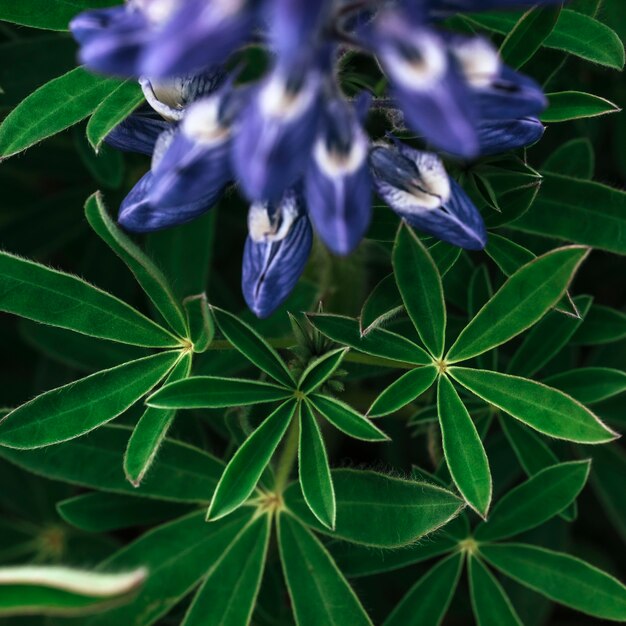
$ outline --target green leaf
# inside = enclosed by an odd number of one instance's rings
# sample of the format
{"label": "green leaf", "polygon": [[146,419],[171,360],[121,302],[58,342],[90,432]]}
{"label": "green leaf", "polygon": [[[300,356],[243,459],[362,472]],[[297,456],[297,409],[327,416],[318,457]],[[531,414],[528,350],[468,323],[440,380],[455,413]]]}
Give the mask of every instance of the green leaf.
{"label": "green leaf", "polygon": [[589,311],[582,326],[577,331],[571,340],[574,345],[598,345],[616,342],[622,339],[626,338],[626,314],[610,307],[594,304]]}
{"label": "green leaf", "polygon": [[549,312],[529,332],[509,363],[508,371],[522,376],[529,377],[539,371],[557,355],[567,344],[581,324],[591,305],[593,299],[589,296],[579,296],[573,300],[575,308],[579,311],[580,318],[569,316],[564,318],[562,314],[555,310]]}
{"label": "green leaf", "polygon": [[271,519],[267,514],[253,520],[241,530],[229,545],[225,546],[221,555],[211,565],[200,589],[196,595],[183,621],[181,626],[242,626],[250,623],[260,585],[265,563],[270,535]]}
{"label": "green leaf", "polygon": [[335,528],[336,512],[335,494],[327,454],[321,432],[314,415],[308,403],[300,403],[300,429],[298,454],[299,474],[299,481],[304,498],[311,511],[321,523],[331,529]]}
{"label": "green leaf", "polygon": [[604,425],[598,417],[580,403],[562,392],[537,382],[514,376],[482,370],[472,370],[465,368],[455,367],[448,370],[451,376],[469,390],[487,402],[492,404],[540,432],[553,437],[581,443],[603,443],[615,439],[618,435]]}
{"label": "green leaf", "polygon": [[446,357],[447,362],[458,362],[474,357],[508,341],[534,324],[563,296],[577,269],[589,252],[587,248],[576,246],[571,246],[550,251],[525,265],[516,271],[462,331]]}
{"label": "green leaf", "polygon": [[406,309],[422,341],[433,356],[439,358],[443,355],[446,323],[446,313],[441,279],[437,268],[429,253],[410,228],[404,226],[399,229],[393,252],[393,264],[396,281]]}
{"label": "green leaf", "polygon": [[97,193],[89,198],[85,206],[85,215],[91,227],[96,233],[127,266],[133,274],[141,287],[165,320],[178,336],[187,338],[188,332],[185,314],[169,285],[167,279],[157,267],[130,238],[121,231],[107,213],[101,194]]}
{"label": "green leaf", "polygon": [[508,597],[500,584],[490,571],[484,566],[480,559],[471,557],[468,561],[468,574],[472,607],[478,626],[523,626],[523,625]]}
{"label": "green leaf", "polygon": [[82,131],[83,129],[79,126],[75,126],[72,132],[75,148],[78,156],[89,173],[97,184],[108,189],[119,189],[122,185],[125,173],[125,161],[122,153],[106,145],[98,154],[94,153]]}
{"label": "green leaf", "polygon": [[534,546],[519,544],[494,545],[480,546],[481,555],[492,565],[521,584],[530,588],[554,601],[589,615],[619,621],[626,620],[626,587],[610,575],[577,558],[561,553]]}
{"label": "green leaf", "polygon": [[[542,187],[537,199],[529,211],[511,224],[511,228],[526,232],[587,245],[619,254],[626,254],[626,192],[598,183],[545,172]],[[546,215],[550,216],[549,220],[545,219]]]}
{"label": "green leaf", "polygon": [[273,384],[250,380],[204,376],[194,376],[187,379],[167,384],[149,397],[145,402],[150,406],[161,408],[223,408],[284,400],[292,394],[288,390]]}
{"label": "green leaf", "polygon": [[336,522],[333,532],[322,524],[311,512],[303,496],[298,483],[292,483],[285,492],[284,498],[287,508],[303,522],[319,531],[341,539],[374,547],[396,548],[409,544],[443,526],[457,515],[463,506],[462,501],[450,491],[428,483],[397,478],[371,471],[340,469],[331,472],[336,502]]}
{"label": "green leaf", "polygon": [[188,296],[183,302],[189,329],[189,336],[193,344],[193,349],[195,353],[201,353],[207,350],[214,338],[215,332],[215,325],[207,300],[206,295],[203,293],[196,295]]}
{"label": "green leaf", "polygon": [[339,366],[348,350],[348,348],[338,348],[325,354],[311,362],[302,374],[298,386],[299,390],[305,394],[309,394],[319,387],[332,376]]}
{"label": "green leaf", "polygon": [[548,99],[549,104],[548,109],[541,114],[540,118],[542,122],[547,123],[565,122],[582,118],[586,118],[595,117],[611,113],[615,113],[621,110],[618,106],[606,99],[595,95],[582,92],[572,91],[563,91],[565,92],[552,93],[546,94]]}
{"label": "green leaf", "polygon": [[591,404],[614,396],[626,391],[626,372],[616,369],[600,367],[586,367],[559,373],[544,379],[545,383],[562,391],[582,403]]}
{"label": "green leaf", "polygon": [[[138,421],[129,440],[124,456],[124,471],[127,478],[135,487],[139,485],[154,462],[159,449],[174,418],[176,413],[175,409],[163,409],[148,407]],[[167,379],[166,383],[182,380],[188,377],[191,370],[192,362],[191,354],[186,353],[172,370]]]}
{"label": "green leaf", "polygon": [[388,275],[379,282],[370,293],[362,307],[359,321],[361,335],[365,336],[372,330],[399,313],[403,308],[402,300],[396,284],[393,273]]}
{"label": "green leaf", "polygon": [[458,552],[447,557],[435,565],[423,576],[417,582],[402,599],[385,621],[383,626],[439,626],[444,618],[456,590],[461,574],[463,559],[462,553]]}
{"label": "green leaf", "polygon": [[101,568],[107,571],[115,571],[141,565],[148,569],[149,575],[139,594],[128,605],[91,617],[80,626],[110,626],[114,624],[138,626],[148,626],[157,622],[159,618],[167,613],[200,582],[212,565],[219,561],[224,552],[225,546],[229,546],[250,521],[253,514],[252,509],[244,509],[225,519],[210,525],[206,524],[202,512],[194,513],[153,529],[120,550],[102,564]]}
{"label": "green leaf", "polygon": [[57,511],[63,520],[75,527],[88,532],[101,533],[137,526],[151,525],[189,512],[189,505],[173,505],[173,503],[126,495],[98,492],[92,492],[63,500],[57,504]]}
{"label": "green leaf", "polygon": [[357,412],[348,405],[336,399],[318,394],[314,394],[310,398],[311,403],[320,414],[338,429],[348,435],[354,438],[366,441],[388,441],[389,439],[383,432],[371,423],[368,419]]}
{"label": "green leaf", "polygon": [[219,482],[212,499],[207,515],[207,520],[216,520],[227,515],[244,503],[253,492],[262,474],[283,437],[295,413],[297,405],[296,401],[290,400],[279,407],[248,437],[229,462]]}
{"label": "green leaf", "polygon": [[139,106],[145,99],[142,91],[137,81],[130,80],[123,83],[108,95],[96,108],[87,125],[87,137],[94,150],[98,153],[107,135]]}
{"label": "green leaf", "polygon": [[389,386],[377,397],[368,411],[368,416],[377,417],[387,415],[392,413],[400,409],[413,401],[429,389],[436,379],[438,371],[436,367],[432,366],[425,366],[416,368],[405,373],[393,383]]}
{"label": "green leaf", "polygon": [[425,365],[431,363],[431,358],[421,347],[402,336],[386,330],[375,328],[362,335],[359,328],[359,322],[354,319],[338,315],[326,314],[308,314],[308,318],[317,329],[332,340],[355,349],[362,353],[395,361],[419,365]]}
{"label": "green leaf", "polygon": [[119,86],[120,80],[94,75],[79,67],[62,76],[51,81],[38,89],[19,104],[4,120],[0,126],[0,160],[14,155],[51,136],[60,132],[84,119],[96,109],[103,99]]}
{"label": "green leaf", "polygon": [[526,12],[507,35],[500,49],[501,58],[509,66],[518,69],[531,59],[540,48],[545,40],[554,29],[563,6],[557,5],[553,7],[535,7]]}
{"label": "green leaf", "polygon": [[480,516],[486,517],[492,497],[492,483],[488,460],[481,439],[467,410],[453,386],[446,376],[440,376],[438,386],[438,413],[442,436],[442,443],[447,465],[453,480],[466,501]]}
{"label": "green leaf", "polygon": [[541,170],[549,172],[586,180],[592,180],[595,168],[595,156],[592,144],[587,138],[578,138],[568,141],[560,146],[546,159]]}
{"label": "green leaf", "polygon": [[[616,69],[622,69],[624,65],[624,47],[618,35],[609,27],[592,17],[567,9],[563,9],[555,27],[551,33],[543,42],[546,47],[566,52],[586,60]],[[506,35],[514,26],[518,18],[516,14],[502,11],[497,13],[471,14],[471,21],[490,30]]]}
{"label": "green leaf", "polygon": [[589,474],[590,460],[584,460],[557,464],[539,471],[528,480],[505,494],[503,498],[494,506],[488,521],[484,522],[476,529],[475,538],[480,541],[491,541],[509,538],[544,523],[562,511],[574,501],[585,485]]}
{"label": "green leaf", "polygon": [[491,257],[501,270],[507,277],[513,274],[524,265],[537,258],[533,253],[518,244],[495,233],[490,233],[485,252]]}
{"label": "green leaf", "polygon": [[21,468],[40,476],[81,486],[115,493],[128,494],[177,502],[207,503],[224,469],[223,463],[206,452],[181,442],[166,439],[160,447],[158,459],[151,471],[139,487],[133,487],[125,478],[122,468],[123,453],[131,432],[130,428],[112,425],[105,425],[83,437],[44,449],[24,451],[0,447],[0,456]]}
{"label": "green leaf", "polygon": [[17,3],[12,0],[0,0],[0,20],[11,22],[22,25],[38,28],[63,31],[68,29],[68,23],[77,13],[90,8],[102,8],[118,4],[117,0],[47,0],[44,7],[39,0],[21,0]]}
{"label": "green leaf", "polygon": [[39,614],[71,616],[106,610],[108,606],[123,603],[142,585],[146,577],[146,570],[142,568],[126,572],[100,573],[62,567],[33,565],[33,566],[0,567],[0,616],[25,615]]}
{"label": "green leaf", "polygon": [[292,374],[276,351],[253,329],[247,324],[230,313],[216,307],[211,307],[213,313],[220,330],[228,341],[247,358],[259,368],[278,382],[288,387],[293,388],[295,384]]}
{"label": "green leaf", "polygon": [[181,343],[171,334],[120,300],[78,278],[4,252],[0,252],[0,310],[18,315],[38,322],[71,330],[95,337],[148,347],[176,347]]}
{"label": "green leaf", "polygon": [[297,626],[318,626],[322,624],[330,626],[373,626],[357,597],[323,545],[304,527],[289,515],[281,514],[278,518],[278,540],[283,570]]}
{"label": "green leaf", "polygon": [[14,410],[0,421],[0,445],[20,449],[32,449],[66,441],[84,434],[117,417],[152,389],[176,363],[181,355],[176,350],[150,356],[93,374],[80,380],[46,392]]}

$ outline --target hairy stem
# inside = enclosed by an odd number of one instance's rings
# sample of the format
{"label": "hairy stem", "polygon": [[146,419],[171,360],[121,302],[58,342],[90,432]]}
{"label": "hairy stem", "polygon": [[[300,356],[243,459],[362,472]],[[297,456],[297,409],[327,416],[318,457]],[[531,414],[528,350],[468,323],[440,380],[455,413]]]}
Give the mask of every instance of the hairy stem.
{"label": "hairy stem", "polygon": [[298,416],[295,416],[289,428],[286,438],[276,470],[275,475],[275,493],[282,494],[289,480],[290,475],[297,458],[299,443],[299,421]]}

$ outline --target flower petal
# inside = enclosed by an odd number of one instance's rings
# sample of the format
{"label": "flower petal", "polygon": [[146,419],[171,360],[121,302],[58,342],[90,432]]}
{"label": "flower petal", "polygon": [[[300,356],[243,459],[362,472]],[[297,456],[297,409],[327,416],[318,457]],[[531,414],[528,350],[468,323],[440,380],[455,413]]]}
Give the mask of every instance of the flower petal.
{"label": "flower petal", "polygon": [[509,120],[487,120],[480,123],[478,128],[481,150],[481,155],[491,155],[505,152],[533,144],[543,136],[545,128],[538,118],[521,118]]}

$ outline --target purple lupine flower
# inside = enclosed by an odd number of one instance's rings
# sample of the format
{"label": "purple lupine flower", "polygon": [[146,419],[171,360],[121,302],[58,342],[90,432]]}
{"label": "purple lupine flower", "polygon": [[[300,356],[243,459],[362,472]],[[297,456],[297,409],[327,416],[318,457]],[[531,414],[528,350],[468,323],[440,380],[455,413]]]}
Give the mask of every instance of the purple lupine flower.
{"label": "purple lupine flower", "polygon": [[242,113],[237,134],[233,144],[233,166],[245,195],[252,201],[277,201],[288,187],[293,186],[302,176],[309,160],[312,146],[316,136],[320,110],[323,75],[317,64],[306,62],[296,62],[291,64],[277,66],[263,83],[253,91],[248,103]]}
{"label": "purple lupine flower", "polygon": [[146,105],[132,114],[115,127],[104,139],[107,144],[119,150],[149,155],[153,154],[156,142],[160,134],[172,127],[172,123],[165,120],[161,117],[150,107]]}
{"label": "purple lupine flower", "polygon": [[505,152],[527,146],[536,142],[543,136],[545,128],[539,119],[530,117],[507,120],[487,120],[480,123],[478,129],[481,155],[487,156]]}
{"label": "purple lupine flower", "polygon": [[444,241],[463,248],[475,250],[484,248],[486,241],[486,231],[482,217],[467,195],[459,185],[448,176],[440,159],[434,154],[415,150],[405,145],[399,143],[394,146],[386,145],[378,145],[371,150],[370,159],[375,189],[380,197],[409,224]]}
{"label": "purple lupine flower", "polygon": [[454,58],[450,53],[444,38],[432,29],[416,23],[408,13],[393,9],[381,12],[375,20],[373,29],[365,35],[373,47],[382,66],[390,80],[392,93],[404,115],[407,125],[419,133],[433,146],[449,153],[465,157],[473,157],[477,155],[479,147],[474,121],[478,114],[477,108]]}
{"label": "purple lupine flower", "polygon": [[254,314],[261,318],[268,317],[285,301],[295,286],[303,271],[312,246],[312,228],[302,206],[298,193],[289,189],[279,203],[253,203],[249,211],[248,222],[249,234],[245,244],[242,275],[242,291],[247,304]]}
{"label": "purple lupine flower", "polygon": [[178,9],[161,29],[159,36],[146,49],[142,58],[141,69],[143,74],[156,78],[170,77],[200,70],[205,67],[224,63],[227,59],[248,37],[256,20],[256,0],[178,0]]}
{"label": "purple lupine flower", "polygon": [[362,127],[359,117],[352,106],[338,96],[327,103],[319,134],[314,145],[311,159],[305,178],[306,199],[309,215],[317,233],[328,248],[336,254],[347,255],[357,246],[368,228],[372,213],[371,190],[371,179],[368,163],[369,138]]}

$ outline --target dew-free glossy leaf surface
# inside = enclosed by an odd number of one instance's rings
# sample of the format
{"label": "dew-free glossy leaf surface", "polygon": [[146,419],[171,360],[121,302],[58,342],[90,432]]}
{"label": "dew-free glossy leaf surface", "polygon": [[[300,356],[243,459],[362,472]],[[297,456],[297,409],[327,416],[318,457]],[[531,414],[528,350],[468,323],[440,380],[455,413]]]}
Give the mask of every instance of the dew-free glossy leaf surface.
{"label": "dew-free glossy leaf surface", "polygon": [[59,388],[48,391],[16,409],[0,421],[0,444],[18,449],[31,449],[62,442],[84,434],[113,419],[122,413],[151,390],[176,363],[180,356],[179,352],[171,351],[150,356],[97,373]]}
{"label": "dew-free glossy leaf surface", "polygon": [[590,461],[576,461],[558,464],[544,469],[535,474],[531,478],[507,493],[496,503],[487,521],[482,523],[475,532],[476,539],[491,541],[508,538],[540,525],[559,513],[573,502],[585,485],[589,473]]}
{"label": "dew-free glossy leaf surface", "polygon": [[626,337],[626,314],[620,311],[602,305],[594,304],[590,309],[585,319],[584,323],[577,331],[571,340],[574,345],[601,345],[617,341]]}
{"label": "dew-free glossy leaf surface", "polygon": [[461,572],[463,560],[463,555],[459,552],[444,559],[435,565],[423,576],[417,582],[402,599],[385,621],[383,626],[439,626],[443,620],[457,587]]}
{"label": "dew-free glossy leaf surface", "polygon": [[426,366],[416,368],[407,372],[395,381],[380,394],[373,403],[367,414],[373,417],[383,416],[394,412],[413,401],[430,388],[434,382],[437,376],[437,369],[433,366]]}
{"label": "dew-free glossy leaf surface", "polygon": [[522,378],[484,370],[471,370],[466,368],[454,367],[449,370],[452,377],[479,397],[505,411],[514,417],[542,433],[558,438],[583,443],[601,443],[611,441],[617,435],[601,422],[591,411],[575,400],[562,392],[537,382]]}
{"label": "dew-free glossy leaf surface", "polygon": [[337,369],[341,363],[347,351],[347,348],[338,348],[329,352],[310,363],[310,364],[303,373],[298,383],[298,387],[302,393],[307,394],[312,392],[325,382]]}
{"label": "dew-free glossy leaf surface", "polygon": [[626,372],[612,368],[596,367],[584,367],[558,373],[547,378],[543,381],[550,386],[559,389],[582,403],[588,404],[600,401],[617,395],[626,391]]}
{"label": "dew-free glossy leaf surface", "polygon": [[568,141],[560,146],[547,158],[542,167],[542,170],[575,178],[587,180],[592,180],[595,168],[595,156],[592,144],[588,138],[578,138]]}
{"label": "dew-free glossy leaf surface", "polygon": [[521,621],[503,588],[493,575],[478,558],[468,558],[468,574],[470,586],[470,594],[472,607],[478,626],[523,626]]}
{"label": "dew-free glossy leaf surface", "polygon": [[437,405],[442,437],[442,443],[447,465],[454,482],[468,504],[482,516],[486,516],[491,501],[492,491],[492,483],[488,460],[481,439],[467,410],[449,379],[442,375],[439,380]]}
{"label": "dew-free glossy leaf surface", "polygon": [[207,300],[205,293],[186,297],[183,304],[187,320],[187,325],[189,329],[189,337],[193,344],[193,351],[196,353],[201,353],[207,350],[214,338],[215,334],[215,324]]}
{"label": "dew-free glossy leaf surface", "polygon": [[122,301],[75,276],[64,273],[1,251],[0,256],[0,311],[11,313],[42,323],[67,329],[95,337],[148,347],[172,347],[180,344],[174,336]]}
{"label": "dew-free glossy leaf surface", "polygon": [[595,95],[576,91],[567,91],[563,92],[553,93],[546,94],[548,99],[549,105],[548,109],[541,114],[540,118],[542,122],[547,123],[563,122],[583,118],[595,117],[611,113],[615,113],[620,111],[619,107],[606,99]]}
{"label": "dew-free glossy leaf surface", "polygon": [[455,362],[465,360],[478,355],[509,340],[538,321],[549,309],[557,303],[565,292],[576,270],[588,253],[588,248],[573,246],[551,251],[532,261],[514,273],[495,295],[478,313],[461,333],[447,355],[447,360]]}
{"label": "dew-free glossy leaf surface", "polygon": [[226,515],[241,505],[253,492],[262,474],[283,437],[296,411],[296,401],[290,400],[279,407],[251,434],[237,451],[226,467],[213,496],[207,516],[211,520],[216,520]]}
{"label": "dew-free glossy leaf surface", "polygon": [[482,555],[489,563],[518,582],[538,592],[555,601],[587,614],[602,618],[620,621],[626,620],[626,587],[610,575],[581,560],[569,555],[534,546],[522,544],[482,545],[480,549]]}
{"label": "dew-free glossy leaf surface", "polygon": [[444,489],[427,483],[396,478],[375,472],[343,469],[331,471],[334,486],[337,511],[335,528],[332,533],[316,519],[305,502],[298,484],[293,482],[285,493],[285,501],[288,508],[300,519],[317,530],[354,542],[379,547],[399,547],[413,542],[447,523],[461,510],[463,503],[456,495]]}
{"label": "dew-free glossy leaf surface", "polygon": [[335,494],[327,454],[321,432],[314,415],[308,403],[304,402],[300,406],[300,425],[298,458],[299,472],[299,480],[303,496],[312,512],[322,524],[332,529],[335,524],[336,513]]}
{"label": "dew-free glossy leaf surface", "polygon": [[102,8],[117,4],[117,0],[49,0],[43,5],[37,0],[21,0],[17,3],[12,0],[0,0],[0,20],[2,20],[36,28],[55,30],[67,30],[69,21],[78,13],[89,8]]}
{"label": "dew-free glossy leaf surface", "polygon": [[446,323],[446,313],[441,278],[436,265],[425,247],[407,226],[399,229],[392,256],[395,277],[405,308],[425,346],[436,358],[443,354]]}
{"label": "dew-free glossy leaf surface", "polygon": [[281,514],[278,520],[278,540],[282,565],[297,626],[319,626],[323,624],[329,626],[373,626],[359,600],[323,545],[319,542],[309,530],[288,514]]}
{"label": "dew-free glossy leaf surface", "polygon": [[244,626],[250,623],[264,568],[271,527],[271,516],[263,515],[252,521],[240,531],[230,544],[224,545],[222,553],[210,566],[204,581],[183,621],[181,626]]}

